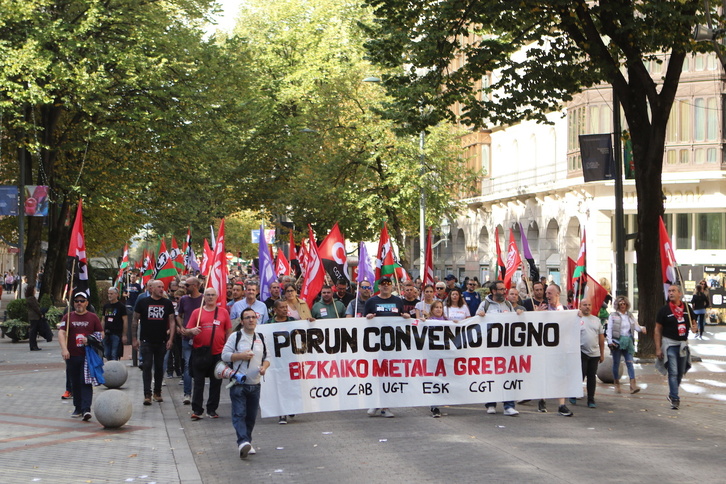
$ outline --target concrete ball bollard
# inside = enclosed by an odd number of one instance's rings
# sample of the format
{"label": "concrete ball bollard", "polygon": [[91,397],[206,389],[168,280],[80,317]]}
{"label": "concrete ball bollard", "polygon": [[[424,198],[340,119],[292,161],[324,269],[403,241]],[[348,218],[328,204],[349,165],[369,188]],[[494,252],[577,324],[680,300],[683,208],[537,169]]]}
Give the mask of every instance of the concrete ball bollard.
{"label": "concrete ball bollard", "polygon": [[111,389],[120,388],[126,381],[128,377],[128,372],[126,366],[120,361],[107,361],[104,365],[104,377],[105,381],[104,386]]}
{"label": "concrete ball bollard", "polygon": [[130,400],[126,394],[119,390],[108,390],[101,393],[95,399],[93,407],[95,418],[106,428],[118,428],[126,424],[132,416],[132,405]]}
{"label": "concrete ball bollard", "polygon": [[[602,363],[599,363],[597,371],[597,376],[603,383],[614,384],[613,365],[613,360],[612,355],[606,355]],[[623,372],[623,360],[621,359],[620,365],[618,373],[622,378]]]}

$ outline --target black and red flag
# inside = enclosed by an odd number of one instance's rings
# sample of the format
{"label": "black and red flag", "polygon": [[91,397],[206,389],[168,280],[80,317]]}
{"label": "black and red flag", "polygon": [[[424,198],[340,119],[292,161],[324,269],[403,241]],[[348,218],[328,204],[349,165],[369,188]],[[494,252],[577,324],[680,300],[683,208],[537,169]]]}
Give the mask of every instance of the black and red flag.
{"label": "black and red flag", "polygon": [[322,261],[324,268],[334,284],[343,279],[347,284],[349,282],[347,260],[344,237],[341,233],[337,221],[329,233],[318,248],[318,253]]}
{"label": "black and red flag", "polygon": [[[72,292],[71,296],[77,292],[84,291],[90,297],[88,278],[88,271],[86,251],[82,212],[82,200],[79,200],[77,211],[72,230],[69,244],[67,264],[68,273],[67,278],[71,288]],[[73,278],[71,281],[71,274]]]}

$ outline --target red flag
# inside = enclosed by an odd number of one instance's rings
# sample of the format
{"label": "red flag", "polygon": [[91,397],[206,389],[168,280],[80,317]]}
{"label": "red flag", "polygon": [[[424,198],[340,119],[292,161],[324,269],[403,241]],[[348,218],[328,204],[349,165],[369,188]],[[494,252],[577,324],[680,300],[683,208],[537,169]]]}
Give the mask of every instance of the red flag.
{"label": "red flag", "polygon": [[503,280],[504,276],[505,276],[506,270],[501,254],[501,250],[498,231],[498,227],[495,227],[495,237],[497,260],[497,273],[496,280]]}
{"label": "red flag", "polygon": [[301,242],[298,258],[302,274],[305,275],[307,271],[307,266],[309,258],[307,246],[307,239],[303,238]]}
{"label": "red flag", "polygon": [[592,278],[589,274],[585,273],[586,277],[586,285],[584,298],[588,298],[592,303],[592,314],[597,316],[604,301],[608,294],[608,291]]}
{"label": "red flag", "polygon": [[218,295],[217,306],[223,307],[226,303],[226,286],[228,278],[228,270],[226,253],[225,248],[225,223],[223,218],[217,234],[215,248],[210,260],[208,287],[214,287]]}
{"label": "red flag", "polygon": [[275,272],[276,276],[285,275],[290,275],[290,265],[285,256],[283,250],[277,250],[277,256],[275,262]]}
{"label": "red flag", "polygon": [[429,226],[426,243],[425,258],[424,273],[423,286],[436,284],[434,280],[433,266],[432,243],[432,230]]}
{"label": "red flag", "polygon": [[345,241],[337,222],[336,222],[331,230],[321,244],[318,250],[319,255],[323,263],[324,267],[334,284],[341,279],[349,282],[348,274],[347,257],[345,247]]}
{"label": "red flag", "polygon": [[521,264],[521,259],[512,229],[510,229],[510,239],[508,249],[505,275],[503,280],[505,287],[509,290],[511,286],[512,279],[516,271]]}
{"label": "red flag", "polygon": [[213,262],[214,254],[208,243],[207,239],[204,240],[201,269],[201,274],[206,277]]}
{"label": "red flag", "polygon": [[574,290],[574,286],[573,277],[576,266],[577,266],[576,261],[569,257],[568,258],[568,267],[566,283],[566,287],[567,291]]}
{"label": "red flag", "polygon": [[79,200],[75,219],[71,234],[68,251],[68,264],[76,266],[74,271],[72,266],[67,269],[74,274],[73,281],[69,281],[72,286],[72,291],[83,291],[90,295],[88,280],[88,274],[86,250],[82,211],[82,200]]}
{"label": "red flag", "polygon": [[662,217],[660,217],[659,222],[660,256],[662,277],[664,288],[664,295],[667,301],[668,299],[668,287],[672,284],[677,284],[679,279],[677,269],[677,265],[671,241],[664,223]]}
{"label": "red flag", "polygon": [[309,242],[310,246],[308,252],[309,261],[306,268],[306,272],[301,291],[301,298],[307,302],[308,306],[312,307],[315,298],[318,294],[324,284],[325,274],[319,254],[312,229],[309,224]]}

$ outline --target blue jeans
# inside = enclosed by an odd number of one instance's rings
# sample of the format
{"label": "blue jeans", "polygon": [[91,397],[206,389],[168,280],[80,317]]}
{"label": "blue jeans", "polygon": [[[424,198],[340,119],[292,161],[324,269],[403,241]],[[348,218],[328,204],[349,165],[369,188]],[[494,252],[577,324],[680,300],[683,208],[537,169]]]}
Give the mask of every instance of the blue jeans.
{"label": "blue jeans", "polygon": [[694,310],[695,315],[696,313],[697,321],[698,325],[699,335],[702,336],[705,328],[706,309],[703,309],[699,310]]}
{"label": "blue jeans", "polygon": [[618,350],[612,350],[611,353],[613,361],[613,373],[614,381],[618,382],[620,378],[619,371],[621,354],[624,358],[630,380],[635,379],[635,376],[633,362],[633,354],[630,353],[624,350]]}
{"label": "blue jeans", "polygon": [[107,360],[118,360],[119,347],[121,340],[121,336],[112,334],[106,334],[103,340],[104,351],[104,355]]}
{"label": "blue jeans", "polygon": [[230,388],[230,395],[232,411],[232,422],[236,432],[237,438],[237,445],[252,441],[251,435],[254,427],[259,407],[261,385],[236,384]]}
{"label": "blue jeans", "polygon": [[190,372],[190,362],[192,350],[192,341],[186,338],[182,338],[182,353],[183,365],[184,367],[182,376],[183,382],[183,391],[185,395],[191,395],[192,391],[192,378]]}
{"label": "blue jeans", "polygon": [[678,392],[681,381],[684,374],[687,361],[685,357],[680,356],[680,346],[677,345],[667,347],[667,365],[669,389],[669,397],[673,400],[679,400]]}
{"label": "blue jeans", "polygon": [[73,397],[74,413],[79,413],[90,412],[92,403],[93,391],[92,384],[85,384],[84,370],[85,356],[70,356],[66,363],[66,373],[70,380],[71,386],[71,390]]}

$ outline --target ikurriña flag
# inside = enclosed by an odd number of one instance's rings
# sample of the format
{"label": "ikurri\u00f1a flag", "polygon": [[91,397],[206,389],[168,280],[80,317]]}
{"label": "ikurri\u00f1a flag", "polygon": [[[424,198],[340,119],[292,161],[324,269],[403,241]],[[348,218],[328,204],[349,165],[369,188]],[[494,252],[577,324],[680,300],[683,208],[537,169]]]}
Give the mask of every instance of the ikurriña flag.
{"label": "ikurri\u00f1a flag", "polygon": [[125,245],[123,252],[122,260],[119,266],[119,271],[117,276],[116,287],[120,287],[124,272],[128,269],[130,265],[129,263],[128,244]]}
{"label": "ikurri\u00f1a flag", "polygon": [[343,279],[347,284],[349,281],[348,272],[347,257],[345,247],[345,241],[337,222],[336,222],[329,233],[319,247],[318,251],[324,267],[334,284]]}
{"label": "ikurri\u00f1a flag", "polygon": [[179,248],[176,240],[174,236],[172,236],[171,241],[171,250],[169,251],[169,255],[177,271],[177,273],[182,274],[185,269],[184,258],[184,254]]}
{"label": "ikurri\u00f1a flag", "polygon": [[605,300],[608,295],[608,291],[594,279],[589,274],[585,273],[586,277],[586,284],[584,298],[588,298],[592,303],[592,314],[597,316]]}
{"label": "ikurri\u00f1a flag", "polygon": [[[67,279],[72,288],[71,296],[76,292],[82,291],[90,296],[88,280],[88,272],[84,229],[83,227],[82,200],[79,200],[76,215],[70,237],[68,252],[68,275]],[[73,273],[73,280],[69,277]]]}

